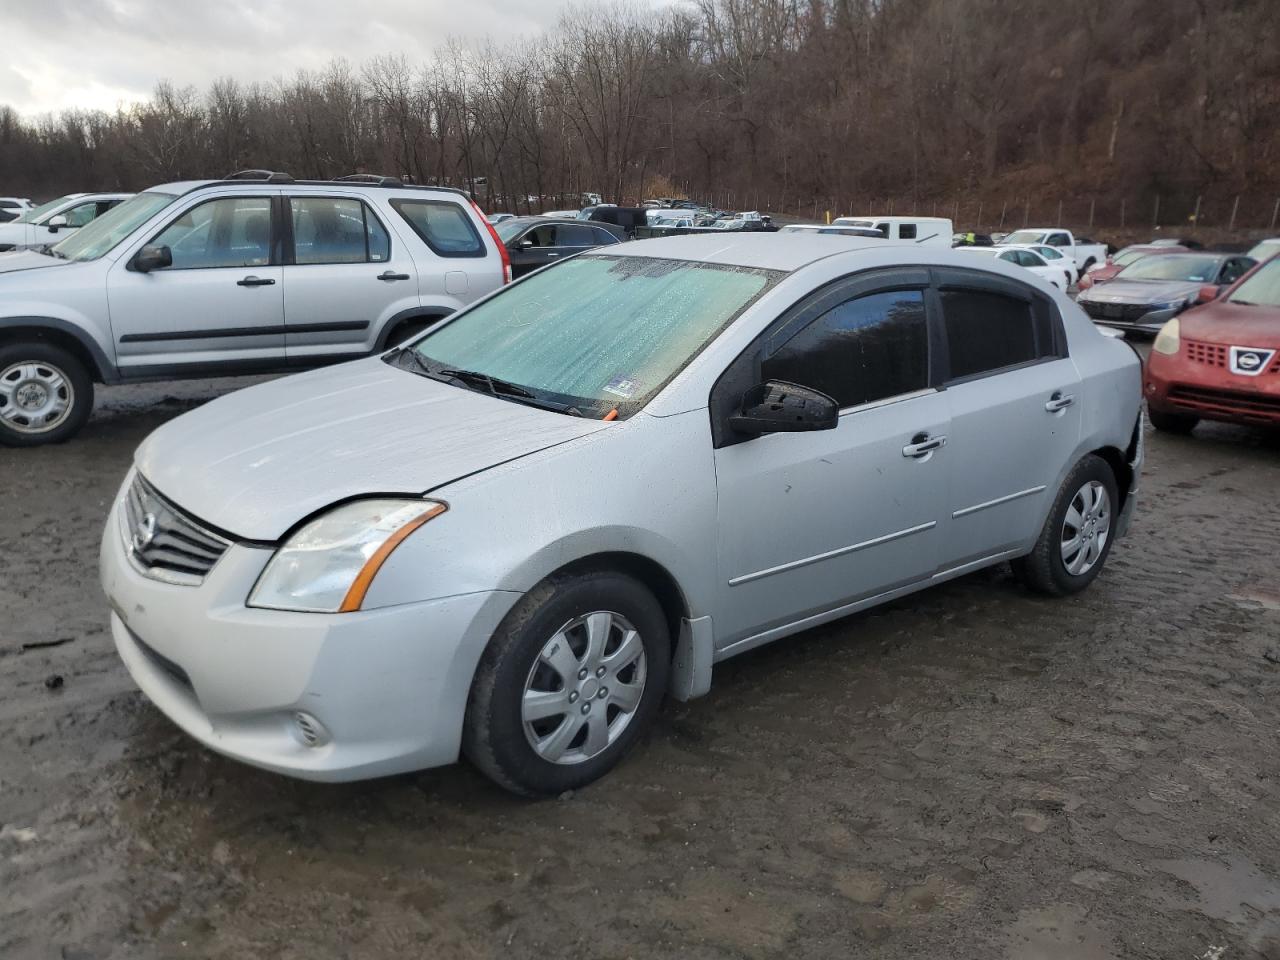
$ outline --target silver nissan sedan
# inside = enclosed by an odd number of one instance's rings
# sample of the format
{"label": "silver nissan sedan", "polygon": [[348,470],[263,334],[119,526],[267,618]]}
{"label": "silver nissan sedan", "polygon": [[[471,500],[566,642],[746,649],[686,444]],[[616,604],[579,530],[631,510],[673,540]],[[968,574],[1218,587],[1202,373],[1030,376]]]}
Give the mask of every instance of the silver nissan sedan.
{"label": "silver nissan sedan", "polygon": [[684,700],[708,692],[716,663],[757,646],[1005,560],[1029,588],[1056,596],[1078,592],[1098,576],[1134,510],[1141,459],[1139,360],[1125,343],[1106,337],[1062,294],[1019,267],[938,248],[846,237],[727,234],[644,240],[585,254],[547,268],[464,309],[390,354],[273,381],[225,396],[162,426],[143,443],[112,507],[101,548],[101,571],[117,650],[146,696],[188,733],[218,752],[270,770],[313,780],[351,780],[447,764],[464,755],[502,786],[529,795],[555,794],[601,777],[647,731],[666,696]]}

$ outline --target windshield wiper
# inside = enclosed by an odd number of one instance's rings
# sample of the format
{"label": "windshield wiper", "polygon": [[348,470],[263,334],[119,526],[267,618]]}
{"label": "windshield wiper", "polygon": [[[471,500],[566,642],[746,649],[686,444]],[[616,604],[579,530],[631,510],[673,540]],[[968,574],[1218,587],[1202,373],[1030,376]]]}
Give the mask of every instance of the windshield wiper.
{"label": "windshield wiper", "polygon": [[443,368],[435,372],[440,376],[455,379],[471,386],[482,385],[495,395],[501,395],[531,399],[535,397],[533,393],[518,385],[480,372],[462,369]]}

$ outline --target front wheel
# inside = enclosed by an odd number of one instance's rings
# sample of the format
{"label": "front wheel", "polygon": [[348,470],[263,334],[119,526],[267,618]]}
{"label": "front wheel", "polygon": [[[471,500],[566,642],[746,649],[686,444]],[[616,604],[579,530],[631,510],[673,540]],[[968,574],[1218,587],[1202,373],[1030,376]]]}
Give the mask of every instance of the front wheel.
{"label": "front wheel", "polygon": [[66,440],[80,430],[89,417],[93,403],[93,383],[83,363],[71,353],[56,345],[40,341],[27,341],[0,346],[0,444],[12,446],[34,446]]}
{"label": "front wheel", "polygon": [[469,697],[463,743],[464,754],[484,773],[504,788],[529,796],[552,795],[590,783],[610,770],[643,734],[656,715],[666,690],[671,658],[671,643],[666,618],[654,595],[640,583],[620,573],[600,571],[552,578],[530,591],[503,620],[481,660]]}
{"label": "front wheel", "polygon": [[1119,505],[1116,481],[1110,466],[1102,458],[1091,454],[1080,460],[1072,470],[1060,489],[1032,553],[1012,561],[1013,571],[1025,585],[1038,592],[1054,596],[1062,596],[1078,592],[1086,588],[1100,572],[1112,546],[1115,515]]}
{"label": "front wheel", "polygon": [[1193,415],[1169,413],[1148,408],[1148,416],[1153,426],[1159,431],[1185,435],[1190,433],[1199,422],[1199,418]]}

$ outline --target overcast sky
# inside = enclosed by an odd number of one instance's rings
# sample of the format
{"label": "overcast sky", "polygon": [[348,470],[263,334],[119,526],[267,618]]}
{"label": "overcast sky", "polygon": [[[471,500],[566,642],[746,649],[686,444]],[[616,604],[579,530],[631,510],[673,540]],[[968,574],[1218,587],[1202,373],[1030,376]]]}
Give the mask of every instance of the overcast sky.
{"label": "overcast sky", "polygon": [[[315,69],[340,56],[356,65],[376,55],[390,53],[422,58],[451,38],[503,40],[537,33],[553,25],[566,4],[563,0],[38,0],[0,0],[0,100],[26,116],[73,107],[112,110],[119,104],[144,99],[160,78],[204,88],[215,78],[228,75],[246,83],[290,75],[299,68]],[[576,0],[578,4],[596,5],[611,0]]]}

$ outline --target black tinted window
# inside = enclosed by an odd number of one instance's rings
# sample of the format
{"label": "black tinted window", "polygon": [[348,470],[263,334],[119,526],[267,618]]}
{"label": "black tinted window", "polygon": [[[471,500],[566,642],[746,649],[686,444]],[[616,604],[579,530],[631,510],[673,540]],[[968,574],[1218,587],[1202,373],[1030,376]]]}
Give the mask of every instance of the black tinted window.
{"label": "black tinted window", "polygon": [[949,350],[950,376],[956,379],[1031,361],[1052,353],[1052,339],[1047,319],[1037,312],[1029,301],[988,291],[970,290],[943,290],[941,297]]}
{"label": "black tinted window", "polygon": [[812,321],[763,362],[763,378],[783,380],[820,390],[834,398],[842,408],[920,390],[928,385],[928,336],[923,294],[914,290],[871,294],[844,302]]}
{"label": "black tinted window", "polygon": [[570,224],[558,226],[556,235],[557,245],[569,247],[589,247],[597,244],[593,228],[584,225]]}
{"label": "black tinted window", "polygon": [[917,225],[913,223],[904,223],[900,225],[899,239],[915,239],[917,236]]}

